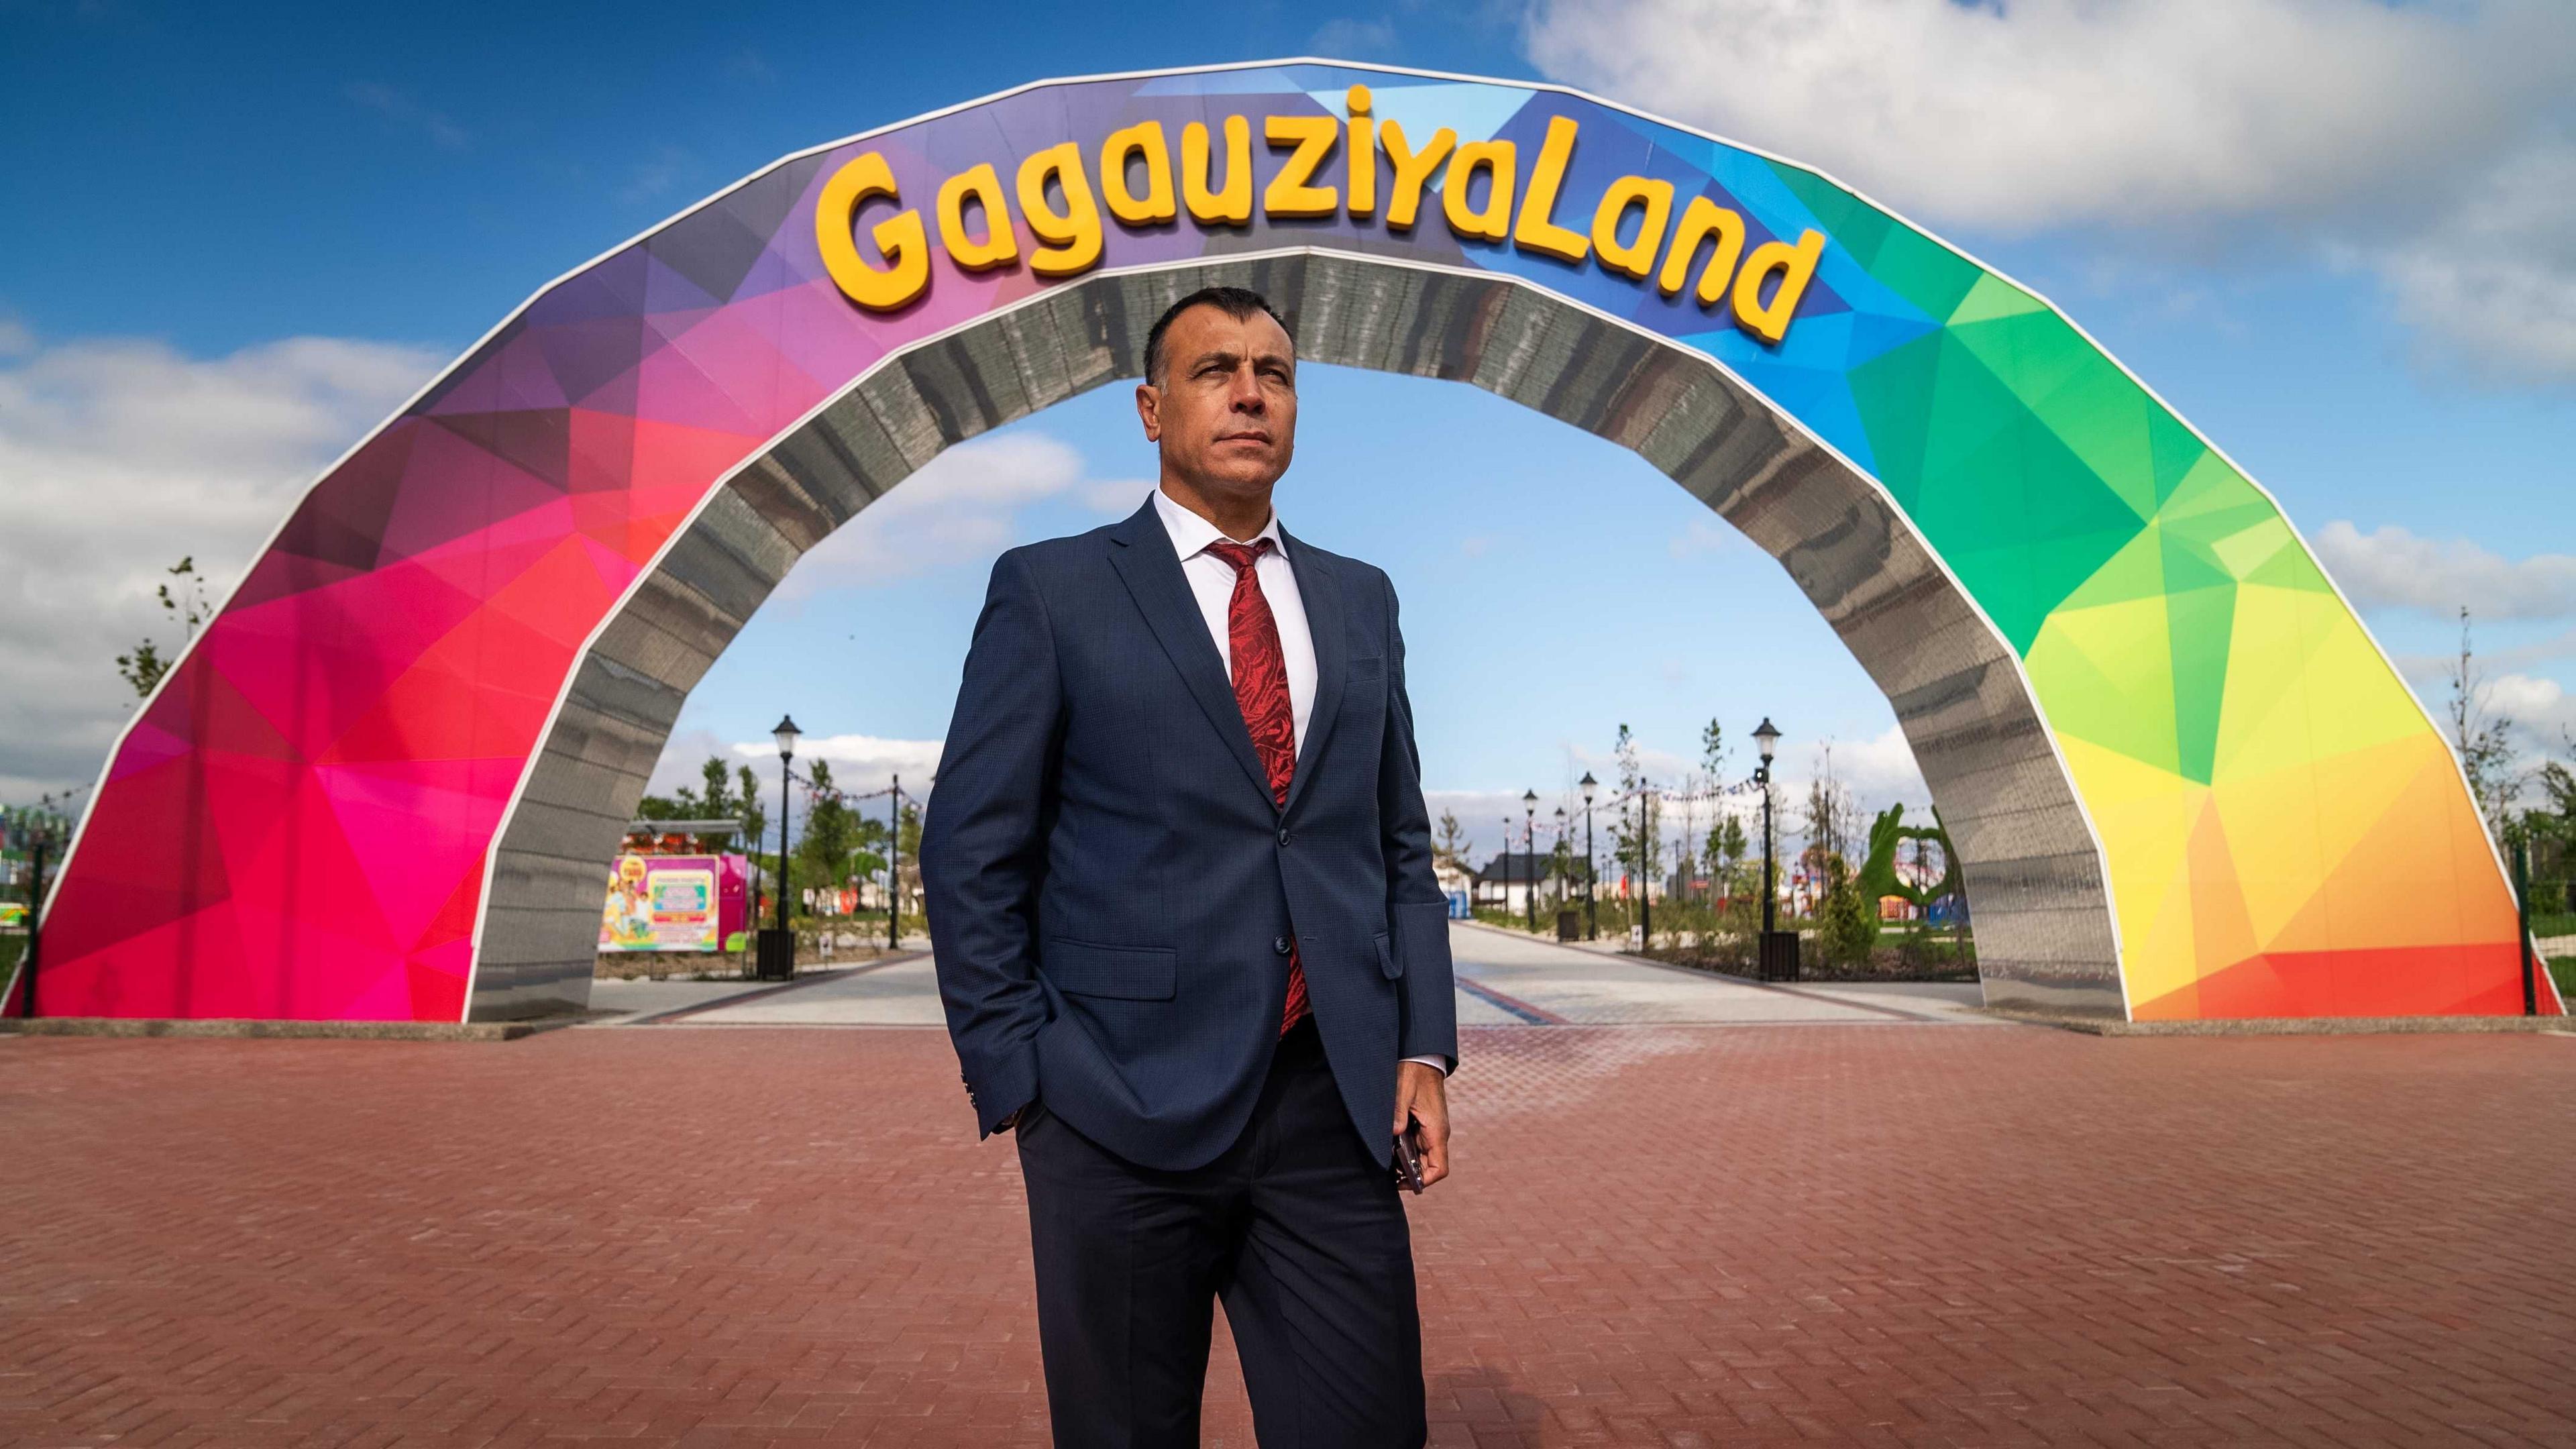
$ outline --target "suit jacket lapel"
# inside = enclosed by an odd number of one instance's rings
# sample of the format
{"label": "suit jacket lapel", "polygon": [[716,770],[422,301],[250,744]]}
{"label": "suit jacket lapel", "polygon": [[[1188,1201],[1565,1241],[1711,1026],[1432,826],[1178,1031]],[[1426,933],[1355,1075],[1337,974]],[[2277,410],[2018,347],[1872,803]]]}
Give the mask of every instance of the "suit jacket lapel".
{"label": "suit jacket lapel", "polygon": [[1317,680],[1305,737],[1292,778],[1286,809],[1293,809],[1314,774],[1325,741],[1336,719],[1343,696],[1348,660],[1344,603],[1338,576],[1324,556],[1286,534],[1284,527],[1280,534],[1288,546],[1285,551],[1297,579],[1316,656]]}
{"label": "suit jacket lapel", "polygon": [[1150,496],[1142,508],[1111,532],[1110,559],[1164,649],[1202,709],[1265,802],[1272,800],[1266,775],[1259,762],[1226,670]]}

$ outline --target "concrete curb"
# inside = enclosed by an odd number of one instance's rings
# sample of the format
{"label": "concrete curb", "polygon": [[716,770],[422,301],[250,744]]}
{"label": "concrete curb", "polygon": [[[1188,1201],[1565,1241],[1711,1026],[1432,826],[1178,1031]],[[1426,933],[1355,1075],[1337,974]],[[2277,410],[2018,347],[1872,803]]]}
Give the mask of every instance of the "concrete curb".
{"label": "concrete curb", "polygon": [[850,966],[803,972],[789,981],[754,985],[752,989],[700,1003],[654,1012],[620,1015],[611,1024],[622,1026],[650,1026],[675,1024],[700,1014],[740,1006],[792,991],[923,959],[928,951],[905,951]]}
{"label": "concrete curb", "polygon": [[125,1038],[314,1039],[440,1042],[507,1042],[597,1019],[600,1013],[581,1013],[534,1020],[468,1023],[293,1021],[238,1019],[177,1019],[50,1017],[0,1019],[0,1035]]}
{"label": "concrete curb", "polygon": [[2576,1034],[2576,1019],[2562,1017],[2478,1016],[2446,1017],[2294,1018],[2135,1022],[1984,1007],[1977,1010],[1999,1020],[2105,1037],[2169,1037],[2503,1033]]}

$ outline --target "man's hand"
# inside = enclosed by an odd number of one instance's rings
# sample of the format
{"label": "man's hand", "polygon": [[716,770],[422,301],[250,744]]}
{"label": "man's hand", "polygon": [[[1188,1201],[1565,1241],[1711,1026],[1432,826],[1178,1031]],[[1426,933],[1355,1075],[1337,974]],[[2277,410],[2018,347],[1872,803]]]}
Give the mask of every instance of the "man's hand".
{"label": "man's hand", "polygon": [[1399,1062],[1393,1128],[1394,1134],[1400,1137],[1411,1122],[1419,1121],[1425,1189],[1448,1176],[1450,1127],[1445,1098],[1445,1076],[1438,1068],[1417,1062]]}

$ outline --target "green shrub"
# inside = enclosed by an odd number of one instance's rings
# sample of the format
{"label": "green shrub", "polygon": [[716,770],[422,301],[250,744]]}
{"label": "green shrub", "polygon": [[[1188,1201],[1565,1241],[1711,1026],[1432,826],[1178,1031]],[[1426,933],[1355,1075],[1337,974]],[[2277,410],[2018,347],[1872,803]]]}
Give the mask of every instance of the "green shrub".
{"label": "green shrub", "polygon": [[1836,966],[1866,963],[1879,931],[1874,901],[1867,898],[1857,879],[1838,857],[1828,860],[1828,892],[1819,913],[1819,944],[1828,963]]}

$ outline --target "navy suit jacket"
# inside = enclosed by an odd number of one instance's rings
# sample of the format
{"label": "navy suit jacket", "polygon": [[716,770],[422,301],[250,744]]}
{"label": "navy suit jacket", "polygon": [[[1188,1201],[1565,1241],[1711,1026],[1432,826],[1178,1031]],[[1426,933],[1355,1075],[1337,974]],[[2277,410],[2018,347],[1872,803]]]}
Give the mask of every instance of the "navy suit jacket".
{"label": "navy suit jacket", "polygon": [[1380,570],[1283,535],[1313,634],[1319,678],[1285,807],[1275,805],[1220,656],[1151,499],[1123,523],[1011,550],[996,561],[924,822],[920,863],[945,1015],[984,1134],[1033,1099],[1129,1162],[1169,1171],[1204,1165],[1232,1143],[1247,1122],[1272,1058],[1285,996],[1292,931],[1338,1091],[1363,1142],[1385,1162],[1399,1059],[1457,1053],[1445,902],[1435,882],[1392,585]]}

